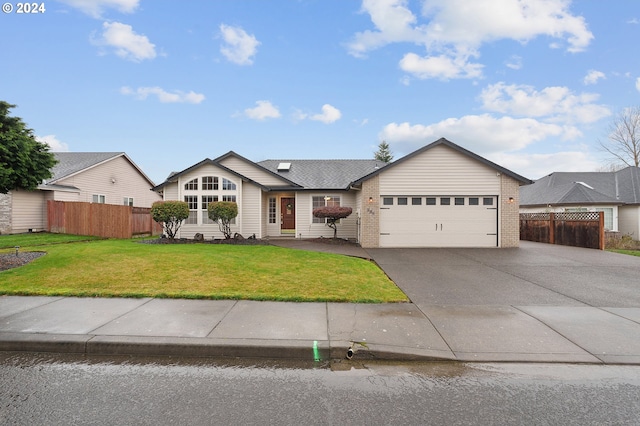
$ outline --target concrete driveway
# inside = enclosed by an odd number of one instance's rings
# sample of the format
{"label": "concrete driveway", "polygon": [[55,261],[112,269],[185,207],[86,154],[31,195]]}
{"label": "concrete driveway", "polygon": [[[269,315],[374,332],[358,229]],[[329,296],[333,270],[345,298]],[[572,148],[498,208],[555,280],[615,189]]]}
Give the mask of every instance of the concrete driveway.
{"label": "concrete driveway", "polygon": [[458,360],[543,361],[550,360],[570,362],[640,363],[640,258],[595,250],[526,242],[522,242],[519,249],[368,249],[368,253],[394,281],[429,320]]}
{"label": "concrete driveway", "polygon": [[367,249],[368,253],[410,298],[418,306],[439,305],[538,305],[632,307],[640,307],[640,258],[595,250],[544,244],[521,241],[521,248],[512,249]]}

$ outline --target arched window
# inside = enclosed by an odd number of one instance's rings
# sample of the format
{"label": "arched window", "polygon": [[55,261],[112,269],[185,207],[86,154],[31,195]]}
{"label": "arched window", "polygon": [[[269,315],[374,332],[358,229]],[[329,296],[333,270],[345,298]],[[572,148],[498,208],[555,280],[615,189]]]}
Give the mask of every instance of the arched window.
{"label": "arched window", "polygon": [[185,184],[184,187],[185,190],[198,190],[198,180],[196,177]]}
{"label": "arched window", "polygon": [[222,189],[225,190],[236,190],[236,184],[229,180],[225,178],[223,178],[222,181]]}

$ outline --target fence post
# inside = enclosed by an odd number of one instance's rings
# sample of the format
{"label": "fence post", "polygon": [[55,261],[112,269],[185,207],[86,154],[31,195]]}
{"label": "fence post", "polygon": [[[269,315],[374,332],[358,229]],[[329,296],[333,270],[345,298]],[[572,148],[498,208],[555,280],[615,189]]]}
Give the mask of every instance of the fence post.
{"label": "fence post", "polygon": [[599,214],[599,249],[601,250],[605,250],[605,242],[604,221],[604,212],[600,211],[602,212],[598,212]]}
{"label": "fence post", "polygon": [[549,244],[555,244],[555,214],[554,212],[550,212],[549,217]]}

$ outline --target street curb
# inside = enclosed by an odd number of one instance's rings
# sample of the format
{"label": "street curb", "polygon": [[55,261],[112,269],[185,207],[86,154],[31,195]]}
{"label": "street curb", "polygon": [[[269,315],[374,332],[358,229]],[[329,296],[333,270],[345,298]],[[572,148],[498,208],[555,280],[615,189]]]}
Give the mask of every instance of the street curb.
{"label": "street curb", "polygon": [[171,356],[226,358],[255,358],[309,360],[316,361],[343,359],[347,358],[347,351],[352,345],[354,349],[352,360],[424,361],[456,361],[455,356],[444,354],[440,351],[425,350],[373,344],[366,347],[354,345],[350,342],[291,340],[231,339],[126,336],[6,333],[0,333],[0,352],[32,352],[97,355]]}

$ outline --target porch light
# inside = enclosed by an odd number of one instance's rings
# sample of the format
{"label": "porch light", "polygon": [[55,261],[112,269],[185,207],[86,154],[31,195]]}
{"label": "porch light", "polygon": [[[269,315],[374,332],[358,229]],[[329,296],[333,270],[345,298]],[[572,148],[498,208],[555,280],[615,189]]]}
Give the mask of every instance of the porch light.
{"label": "porch light", "polygon": [[373,197],[369,197],[368,199],[368,203],[373,203]]}
{"label": "porch light", "polygon": [[509,197],[508,199],[508,203],[511,204],[515,202],[515,199],[513,197]]}

